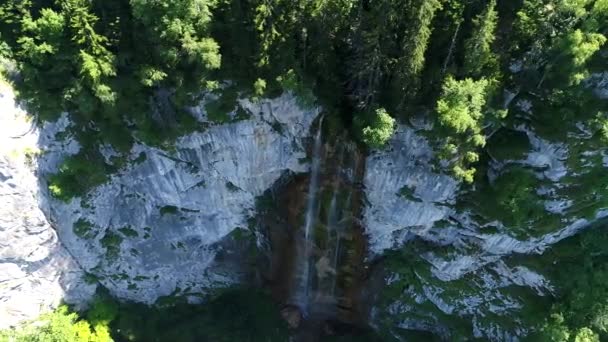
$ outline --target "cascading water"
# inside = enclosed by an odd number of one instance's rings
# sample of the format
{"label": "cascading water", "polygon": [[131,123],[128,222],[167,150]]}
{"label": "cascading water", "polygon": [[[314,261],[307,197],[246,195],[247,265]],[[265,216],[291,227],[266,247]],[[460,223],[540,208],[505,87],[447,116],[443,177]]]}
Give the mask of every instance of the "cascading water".
{"label": "cascading water", "polygon": [[[343,146],[340,149],[340,155],[338,167],[334,181],[332,198],[330,204],[326,229],[327,229],[327,235],[326,248],[330,254],[331,262],[331,269],[335,275],[331,279],[331,284],[329,288],[329,295],[334,299],[336,295],[337,273],[339,266],[340,240],[341,238],[342,218],[338,209],[338,194],[342,189],[341,184],[340,173],[344,160],[344,154],[345,150]],[[348,199],[344,204],[348,206],[350,199],[350,190],[349,192]]]}
{"label": "cascading water", "polygon": [[296,253],[296,269],[300,269],[302,273],[297,282],[296,288],[293,294],[293,303],[298,306],[304,315],[308,315],[310,300],[311,280],[311,253],[313,244],[312,237],[312,231],[318,215],[317,195],[322,157],[322,130],[323,116],[320,120],[318,130],[315,137],[312,155],[311,173],[307,199],[304,228],[304,239],[303,248],[298,248],[299,252]]}
{"label": "cascading water", "polygon": [[278,198],[276,211],[270,213],[267,223],[274,226],[273,243],[274,258],[273,285],[276,295],[285,305],[281,313],[292,328],[298,328],[298,336],[294,341],[306,341],[317,340],[311,337],[326,334],[328,326],[337,322],[356,325],[361,313],[358,303],[359,286],[362,276],[365,240],[358,219],[361,196],[359,184],[363,176],[362,157],[355,144],[342,137],[329,138],[324,142],[322,131],[323,120],[321,119],[311,147],[311,166],[309,175],[298,175],[289,183],[285,184],[282,197]]}

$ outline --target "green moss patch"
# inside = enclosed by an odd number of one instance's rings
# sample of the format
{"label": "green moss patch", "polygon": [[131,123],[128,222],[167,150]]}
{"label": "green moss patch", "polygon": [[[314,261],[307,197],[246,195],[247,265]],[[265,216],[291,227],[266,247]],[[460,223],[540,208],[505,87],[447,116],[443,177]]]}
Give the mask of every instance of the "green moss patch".
{"label": "green moss patch", "polygon": [[178,213],[179,212],[179,208],[175,206],[170,206],[164,206],[160,208],[160,212],[161,216],[170,215],[174,215]]}
{"label": "green moss patch", "polygon": [[110,259],[115,259],[119,255],[121,243],[123,242],[123,238],[119,235],[109,230],[105,235],[100,241],[102,247],[106,248],[106,256]]}
{"label": "green moss patch", "polygon": [[93,224],[85,219],[81,218],[80,217],[73,225],[73,231],[78,237],[83,238],[91,238],[94,232],[93,233],[93,228],[94,228]]}
{"label": "green moss patch", "polygon": [[131,237],[129,238],[137,237],[139,236],[138,232],[130,227],[131,226],[126,226],[119,229],[117,230],[121,233],[126,237]]}

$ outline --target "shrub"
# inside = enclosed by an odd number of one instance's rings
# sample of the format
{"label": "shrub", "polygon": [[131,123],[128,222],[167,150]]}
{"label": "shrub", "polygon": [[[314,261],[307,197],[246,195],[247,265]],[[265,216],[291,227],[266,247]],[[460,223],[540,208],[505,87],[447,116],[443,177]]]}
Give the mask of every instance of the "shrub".
{"label": "shrub", "polygon": [[365,144],[371,148],[381,148],[388,142],[395,132],[395,126],[396,120],[390,116],[384,108],[379,108],[371,113],[366,114],[357,118],[356,126],[359,126],[361,139]]}
{"label": "shrub", "polygon": [[[33,341],[56,342],[111,342],[110,330],[108,326],[110,320],[100,320],[90,323],[85,320],[81,320],[76,313],[70,311],[67,306],[61,305],[55,312],[44,315],[36,322],[25,326],[18,329],[0,332],[0,340],[13,341]],[[96,310],[96,305],[94,304],[91,310]]]}
{"label": "shrub", "polygon": [[73,230],[76,235],[81,238],[87,238],[91,237],[90,234],[93,227],[92,223],[88,221],[85,219],[80,218],[80,219],[76,221],[73,225]]}
{"label": "shrub", "polygon": [[75,197],[79,197],[85,194],[93,188],[104,183],[107,179],[108,166],[99,158],[92,158],[88,157],[83,153],[68,157],[64,160],[57,173],[50,175],[48,179],[48,187],[51,195],[66,202]]}
{"label": "shrub", "polygon": [[298,105],[303,108],[313,108],[316,102],[316,98],[310,88],[305,85],[295,71],[291,69],[285,74],[276,78],[281,86],[285,91],[290,91],[296,96]]}

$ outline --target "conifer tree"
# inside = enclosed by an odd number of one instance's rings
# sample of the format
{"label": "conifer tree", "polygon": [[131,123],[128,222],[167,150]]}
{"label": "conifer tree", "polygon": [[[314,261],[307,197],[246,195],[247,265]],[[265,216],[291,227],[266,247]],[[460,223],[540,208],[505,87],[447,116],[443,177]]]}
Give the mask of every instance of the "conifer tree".
{"label": "conifer tree", "polygon": [[496,55],[492,52],[492,44],[495,39],[495,32],[498,18],[498,14],[496,10],[496,0],[491,0],[481,14],[473,20],[474,26],[473,32],[470,38],[465,42],[465,55],[464,66],[465,74],[474,77],[478,77],[482,76],[484,69],[487,68],[495,69],[497,65]]}

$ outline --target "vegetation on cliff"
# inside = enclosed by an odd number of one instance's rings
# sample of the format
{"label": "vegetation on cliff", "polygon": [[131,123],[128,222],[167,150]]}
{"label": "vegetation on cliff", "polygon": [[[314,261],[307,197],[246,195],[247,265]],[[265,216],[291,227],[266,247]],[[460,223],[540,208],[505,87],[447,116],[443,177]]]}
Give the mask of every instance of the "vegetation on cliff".
{"label": "vegetation on cliff", "polygon": [[[437,146],[457,177],[471,183],[484,141],[507,116],[503,94],[504,87],[532,94],[543,101],[555,102],[584,90],[583,81],[601,60],[598,52],[605,42],[608,18],[605,0],[528,0],[524,1],[402,0],[364,1],[358,0],[252,0],[108,1],[86,0],[9,0],[0,6],[2,54],[17,60],[20,78],[16,84],[21,97],[40,120],[55,118],[63,111],[71,112],[79,136],[94,135],[93,141],[113,144],[120,151],[127,151],[134,138],[159,145],[196,127],[185,109],[206,91],[217,90],[222,80],[233,80],[247,96],[271,96],[284,89],[298,93],[305,103],[311,104],[311,88],[327,110],[342,118],[370,147],[380,147],[390,135],[386,120],[369,119],[379,107],[402,120],[427,109],[436,122]],[[606,121],[603,107],[584,115],[573,102],[566,106],[577,115],[550,119],[569,122],[588,121],[601,133]],[[69,180],[56,177],[53,190],[59,197],[75,193],[65,188]],[[92,152],[85,148],[79,159],[93,159]],[[364,125],[350,125],[354,117]]]}
{"label": "vegetation on cliff", "polygon": [[[509,162],[522,157],[521,138],[498,139],[508,130],[531,128],[547,141],[563,143],[571,153],[564,162],[573,170],[555,192],[576,201],[568,210],[589,219],[608,203],[604,162],[601,155],[585,155],[589,148],[602,149],[608,138],[608,103],[593,96],[592,72],[606,72],[606,36],[608,32],[608,0],[146,0],[4,0],[0,5],[0,57],[15,60],[18,74],[2,68],[18,90],[20,98],[40,123],[68,111],[74,124],[71,130],[82,146],[79,153],[66,159],[56,174],[48,176],[50,193],[65,202],[108,180],[108,174],[118,169],[135,141],[168,148],[177,136],[201,128],[185,108],[199,102],[201,95],[212,91],[222,95],[207,108],[212,123],[225,123],[238,95],[258,98],[275,96],[285,90],[295,93],[303,107],[322,104],[331,122],[338,122],[369,148],[382,148],[394,133],[397,121],[404,123],[423,114],[432,127],[427,133],[443,163],[439,163],[461,181],[474,184],[481,193],[472,195],[472,202],[482,203],[485,219],[499,219],[518,234],[529,225],[543,234],[563,222],[555,215],[547,215],[539,196],[530,191],[546,184],[530,170],[510,165],[491,182],[482,171],[492,162]],[[593,341],[607,334],[603,280],[604,250],[590,238],[582,238],[573,257],[580,265],[555,270],[559,290],[550,308],[553,314],[530,323],[549,341]],[[106,328],[95,321],[83,322],[62,308],[49,319],[49,335],[59,328],[71,337],[103,338]],[[99,153],[99,144],[109,144],[120,154],[110,166]],[[111,255],[111,240],[105,241]]]}

